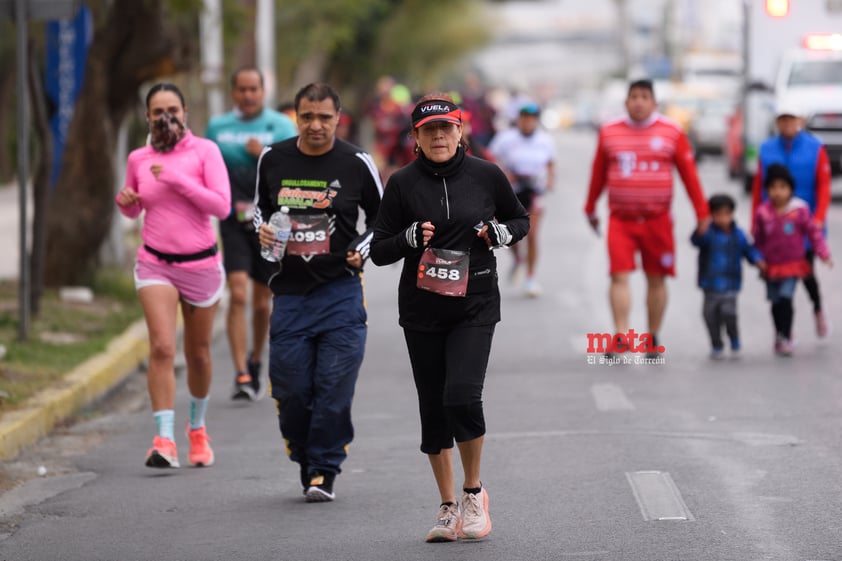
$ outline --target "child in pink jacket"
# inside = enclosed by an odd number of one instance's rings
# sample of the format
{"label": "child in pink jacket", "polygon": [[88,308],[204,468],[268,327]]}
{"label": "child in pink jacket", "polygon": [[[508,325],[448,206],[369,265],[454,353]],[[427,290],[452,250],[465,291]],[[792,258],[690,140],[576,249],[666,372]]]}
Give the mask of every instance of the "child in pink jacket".
{"label": "child in pink jacket", "polygon": [[806,202],[794,196],[794,179],[786,166],[774,164],[768,168],[764,184],[769,198],[756,209],[753,233],[756,248],[765,256],[767,267],[765,275],[767,287],[767,298],[770,302],[776,333],[774,349],[778,355],[787,356],[792,355],[793,347],[791,334],[794,313],[792,301],[797,280],[809,274],[810,265],[805,256],[804,237],[809,240],[819,258],[832,267],[830,251],[818,226],[813,220]]}

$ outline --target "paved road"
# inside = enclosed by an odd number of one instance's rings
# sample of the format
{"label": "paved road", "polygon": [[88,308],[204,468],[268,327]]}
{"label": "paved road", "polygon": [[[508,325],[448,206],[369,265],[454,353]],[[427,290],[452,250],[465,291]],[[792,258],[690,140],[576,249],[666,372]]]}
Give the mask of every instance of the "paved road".
{"label": "paved road", "polygon": [[[228,354],[223,338],[213,348],[218,373],[208,419],[218,462],[213,468],[157,472],[142,466],[154,427],[139,372],[116,397],[3,468],[5,476],[25,480],[42,463],[49,471],[0,496],[0,559],[31,560],[153,559],[398,560],[458,559],[463,560],[574,559],[591,561],[842,560],[842,477],[842,381],[838,375],[842,354],[837,333],[825,344],[816,341],[803,290],[796,299],[797,356],[780,360],[771,354],[772,330],[760,280],[749,270],[739,304],[745,349],[742,360],[711,363],[700,313],[702,297],[694,285],[695,254],[687,239],[693,223],[687,198],[679,188],[675,203],[680,276],[670,283],[670,305],[661,339],[667,350],[664,365],[590,366],[586,359],[587,333],[610,330],[604,242],[588,232],[581,211],[594,135],[577,132],[560,135],[559,191],[549,198],[541,273],[546,295],[536,300],[525,299],[518,286],[503,281],[503,320],[498,329],[487,380],[486,407],[489,430],[482,478],[490,494],[494,532],[483,542],[427,545],[422,542],[437,507],[437,495],[425,458],[418,452],[419,426],[407,357],[396,321],[397,267],[371,268],[366,279],[370,332],[354,408],[357,435],[337,485],[338,500],[329,504],[304,504],[295,466],[284,457],[270,400],[246,406],[229,402]],[[840,271],[818,269],[831,315],[841,325]],[[738,193],[738,184],[726,182],[721,162],[710,161],[701,167],[706,189]],[[830,213],[831,246],[842,256],[842,209],[837,204]],[[643,332],[642,280],[634,278],[633,325]],[[184,422],[186,410],[184,379],[179,380],[178,424]],[[742,198],[737,214],[745,225],[748,206]],[[511,260],[506,252],[499,257],[504,277]]]}

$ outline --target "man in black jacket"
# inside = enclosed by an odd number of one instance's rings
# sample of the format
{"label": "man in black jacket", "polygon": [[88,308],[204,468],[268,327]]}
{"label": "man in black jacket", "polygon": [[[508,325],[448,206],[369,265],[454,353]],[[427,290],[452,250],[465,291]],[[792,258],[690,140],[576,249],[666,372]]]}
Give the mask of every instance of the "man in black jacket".
{"label": "man in black jacket", "polygon": [[[277,402],[280,430],[287,443],[290,459],[300,464],[302,484],[308,503],[334,500],[333,483],[353,436],[351,402],[364,351],[367,327],[361,279],[376,216],[383,191],[378,172],[370,156],[357,147],[334,137],[340,114],[339,96],[328,84],[316,83],[303,87],[294,98],[299,136],[267,147],[258,163],[255,222],[262,246],[270,246],[275,236],[267,219],[282,206],[289,207],[292,229],[285,254],[268,284],[275,295],[270,330],[270,375],[273,395]],[[359,208],[363,209],[368,230],[360,236],[356,228]]]}

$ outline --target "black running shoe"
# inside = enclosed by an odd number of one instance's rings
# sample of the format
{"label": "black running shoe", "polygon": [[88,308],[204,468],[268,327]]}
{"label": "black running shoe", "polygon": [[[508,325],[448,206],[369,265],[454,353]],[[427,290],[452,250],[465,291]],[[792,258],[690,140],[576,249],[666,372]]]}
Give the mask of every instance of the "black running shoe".
{"label": "black running shoe", "polygon": [[329,502],[335,500],[335,494],[333,490],[333,485],[335,478],[335,474],[329,473],[322,473],[317,471],[310,474],[309,486],[305,494],[305,498],[307,503],[320,502]]}
{"label": "black running shoe", "polygon": [[248,400],[253,401],[256,397],[252,384],[252,377],[248,374],[238,373],[235,378],[235,382],[231,397],[232,400]]}
{"label": "black running shoe", "polygon": [[249,358],[247,361],[247,370],[251,378],[251,383],[254,394],[254,399],[258,399],[262,396],[260,391],[261,389],[260,377],[261,369],[261,361],[253,361]]}
{"label": "black running shoe", "polygon": [[645,355],[647,359],[657,359],[661,357],[661,353],[658,350],[659,347],[657,337],[658,336],[652,335],[652,345],[654,348],[654,350],[648,351]]}

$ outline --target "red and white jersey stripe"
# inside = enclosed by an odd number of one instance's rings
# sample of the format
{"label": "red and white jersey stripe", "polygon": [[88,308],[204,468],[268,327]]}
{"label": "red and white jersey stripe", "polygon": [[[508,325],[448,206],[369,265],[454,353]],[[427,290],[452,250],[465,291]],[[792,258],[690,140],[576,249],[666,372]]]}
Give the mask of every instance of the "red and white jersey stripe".
{"label": "red and white jersey stripe", "polygon": [[651,216],[669,212],[673,194],[673,165],[677,169],[700,220],[708,215],[708,209],[695,166],[692,148],[686,136],[676,123],[656,113],[646,123],[636,123],[627,118],[609,122],[601,128],[596,152],[593,163],[589,193],[585,208],[587,215],[593,215],[596,203],[603,190],[607,188],[610,214],[632,217]]}

